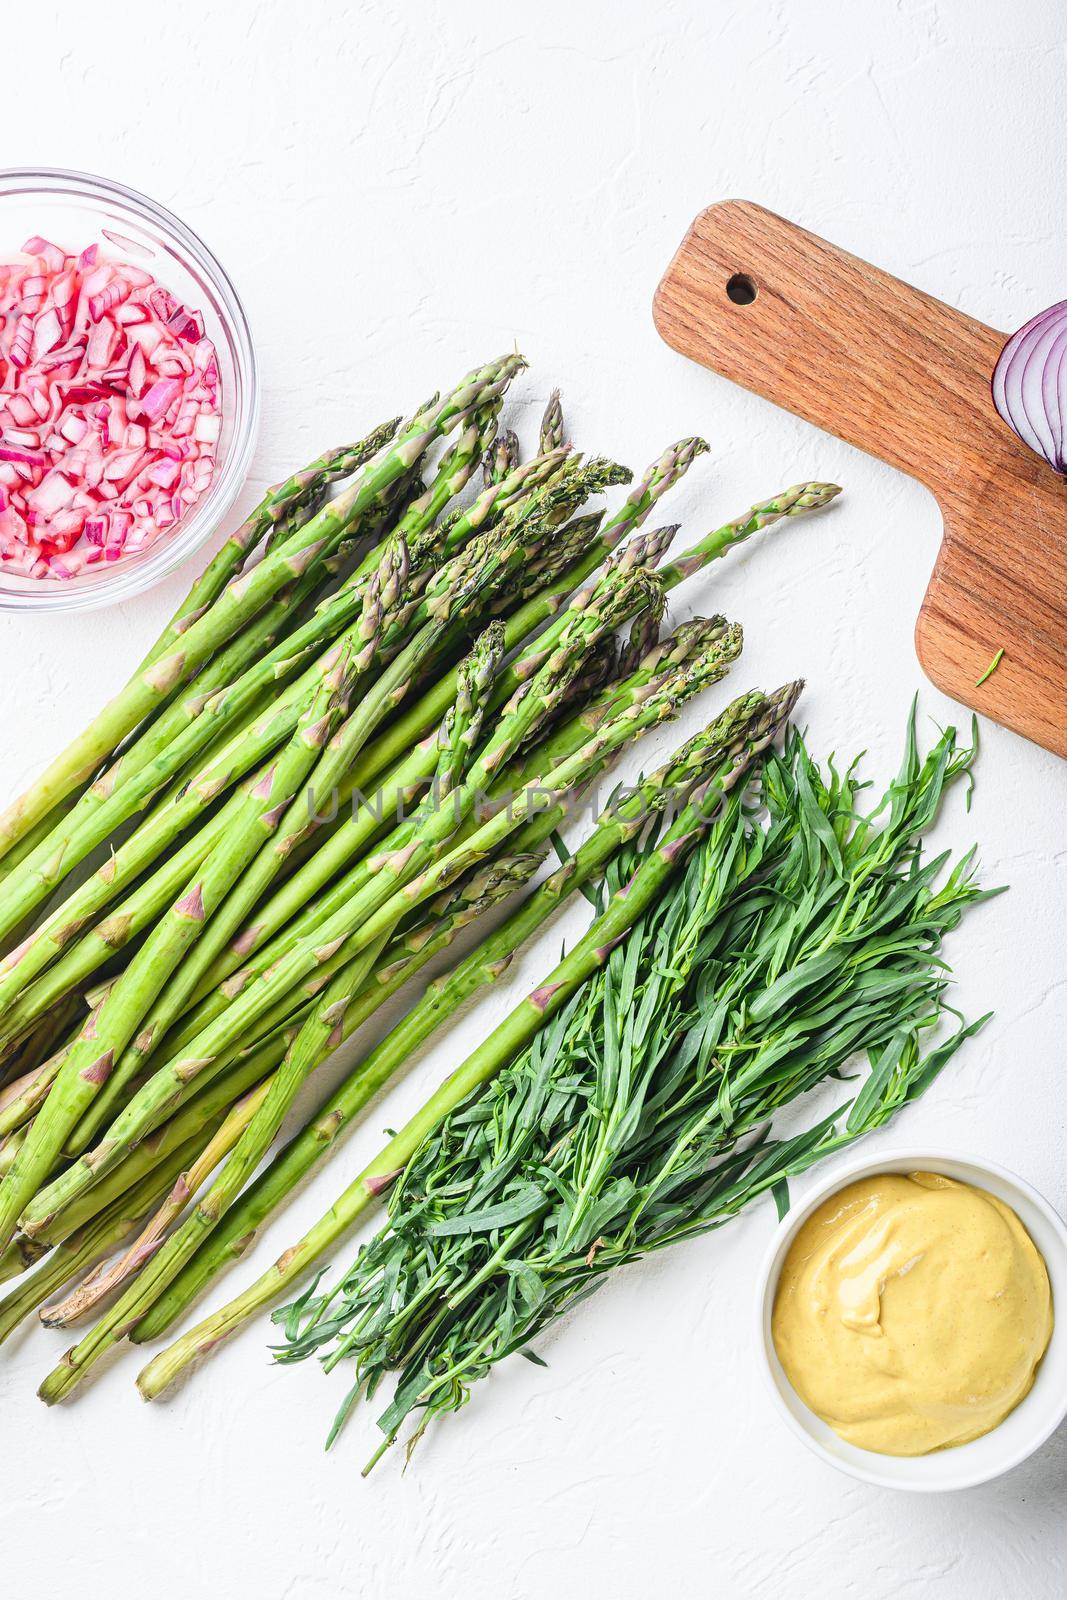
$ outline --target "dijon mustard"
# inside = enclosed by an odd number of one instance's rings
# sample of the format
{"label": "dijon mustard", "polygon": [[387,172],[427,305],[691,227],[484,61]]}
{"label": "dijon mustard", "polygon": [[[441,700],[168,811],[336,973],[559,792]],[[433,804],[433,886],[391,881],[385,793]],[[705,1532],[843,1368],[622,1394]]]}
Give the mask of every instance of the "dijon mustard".
{"label": "dijon mustard", "polygon": [[805,1403],[850,1444],[875,1452],[908,1457],[959,1445],[991,1431],[1027,1395],[1054,1326],[1052,1296],[1045,1263],[1016,1213],[993,1194],[935,1173],[868,1176],[832,1195],[800,1226],[779,1277],[772,1319],[773,1343],[787,1377]]}

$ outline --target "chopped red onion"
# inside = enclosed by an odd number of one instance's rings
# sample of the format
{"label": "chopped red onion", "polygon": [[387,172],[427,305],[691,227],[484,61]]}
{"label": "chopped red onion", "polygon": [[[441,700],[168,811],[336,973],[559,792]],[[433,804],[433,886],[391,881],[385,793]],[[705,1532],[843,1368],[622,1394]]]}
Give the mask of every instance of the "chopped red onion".
{"label": "chopped red onion", "polygon": [[222,418],[217,357],[199,311],[185,306],[141,268],[103,258],[96,243],[74,255],[35,235],[16,257],[0,265],[0,564],[32,577],[70,579],[87,566],[147,547],[194,505],[212,481]]}
{"label": "chopped red onion", "polygon": [[140,401],[140,412],[152,422],[158,421],[169,409],[181,392],[181,382],[175,376],[155,382]]}

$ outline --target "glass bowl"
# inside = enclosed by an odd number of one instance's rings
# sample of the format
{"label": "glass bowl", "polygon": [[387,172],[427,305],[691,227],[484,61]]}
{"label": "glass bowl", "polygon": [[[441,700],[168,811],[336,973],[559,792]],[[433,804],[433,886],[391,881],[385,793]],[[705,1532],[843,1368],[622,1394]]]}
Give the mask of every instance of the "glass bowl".
{"label": "glass bowl", "polygon": [[188,513],[147,549],[64,579],[35,579],[0,569],[0,610],[75,612],[125,601],[155,584],[201,547],[219,526],[236,498],[250,465],[258,427],[259,393],[256,357],[244,308],[227,273],[201,239],[163,206],[120,183],[71,170],[14,168],[0,170],[0,251],[17,250],[28,236],[41,235],[68,250],[81,250],[95,241],[109,256],[144,267],[180,300],[203,313],[206,334],[215,343],[221,379],[222,423],[213,482]]}

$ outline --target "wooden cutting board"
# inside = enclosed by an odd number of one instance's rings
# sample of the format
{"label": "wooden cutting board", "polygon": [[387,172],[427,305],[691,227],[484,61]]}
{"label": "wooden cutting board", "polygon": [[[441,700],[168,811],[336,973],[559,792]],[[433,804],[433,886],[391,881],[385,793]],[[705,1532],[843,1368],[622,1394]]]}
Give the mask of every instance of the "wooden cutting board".
{"label": "wooden cutting board", "polygon": [[[655,327],[673,348],[913,476],[931,490],[942,510],[945,533],[914,632],[918,656],[927,674],[945,693],[1059,754],[1067,757],[1067,484],[1018,440],[993,409],[988,382],[1005,336],[751,202],[729,201],[708,208],[695,220],[657,289],[654,306]],[[1001,665],[979,688],[975,683],[1002,648]]]}

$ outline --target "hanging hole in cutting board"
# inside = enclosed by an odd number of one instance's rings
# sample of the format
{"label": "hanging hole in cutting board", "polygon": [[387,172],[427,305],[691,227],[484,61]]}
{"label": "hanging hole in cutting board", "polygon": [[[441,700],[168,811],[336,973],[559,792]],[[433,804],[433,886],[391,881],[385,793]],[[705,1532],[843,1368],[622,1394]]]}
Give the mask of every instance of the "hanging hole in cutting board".
{"label": "hanging hole in cutting board", "polygon": [[742,306],[750,305],[755,301],[758,291],[756,283],[747,273],[736,273],[727,281],[726,288],[727,297],[735,304]]}

